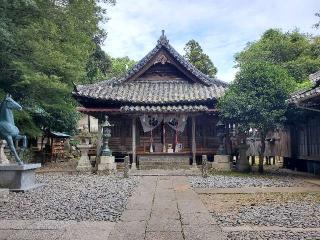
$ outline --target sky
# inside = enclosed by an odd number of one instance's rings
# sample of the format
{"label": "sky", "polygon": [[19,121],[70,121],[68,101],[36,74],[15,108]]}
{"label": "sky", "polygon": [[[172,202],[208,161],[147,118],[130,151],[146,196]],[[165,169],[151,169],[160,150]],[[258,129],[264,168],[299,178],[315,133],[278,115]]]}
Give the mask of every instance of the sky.
{"label": "sky", "polygon": [[170,43],[180,54],[184,54],[184,46],[189,40],[194,39],[200,44],[204,52],[209,55],[214,64],[218,69],[217,78],[227,82],[232,81],[237,70],[234,66],[234,55],[243,50],[247,43],[258,40],[264,31],[270,28],[279,28],[286,32],[297,28],[302,32],[314,34],[319,34],[320,30],[315,29],[311,26],[319,20],[313,15],[320,10],[320,0],[195,0],[117,0],[116,6],[107,6],[107,15],[110,19],[101,26],[109,33],[102,49],[113,57],[120,57],[127,56],[132,59],[138,61],[154,48],[163,28]]}

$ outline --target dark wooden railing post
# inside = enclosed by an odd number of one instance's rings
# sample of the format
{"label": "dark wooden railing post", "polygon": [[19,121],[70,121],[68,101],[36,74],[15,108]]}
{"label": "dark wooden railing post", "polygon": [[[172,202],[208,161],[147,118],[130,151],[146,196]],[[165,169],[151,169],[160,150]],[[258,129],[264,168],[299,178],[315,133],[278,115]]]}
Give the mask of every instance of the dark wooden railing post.
{"label": "dark wooden railing post", "polygon": [[192,116],[192,155],[193,167],[196,167],[196,146],[195,131],[196,131],[195,126],[196,128],[195,123],[195,116]]}
{"label": "dark wooden railing post", "polygon": [[132,162],[131,169],[134,170],[136,169],[136,119],[135,116],[132,120]]}

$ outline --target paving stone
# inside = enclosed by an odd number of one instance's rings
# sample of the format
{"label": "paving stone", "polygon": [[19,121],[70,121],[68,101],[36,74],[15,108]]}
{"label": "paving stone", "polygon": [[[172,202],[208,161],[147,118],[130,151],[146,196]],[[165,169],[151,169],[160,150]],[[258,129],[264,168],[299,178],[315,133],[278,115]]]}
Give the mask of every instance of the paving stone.
{"label": "paving stone", "polygon": [[176,207],[176,209],[165,208],[163,209],[154,209],[151,214],[151,217],[154,218],[159,218],[163,216],[165,216],[169,219],[178,219],[176,220],[180,219],[180,216],[178,211]]}
{"label": "paving stone", "polygon": [[111,232],[114,235],[119,232],[120,233],[134,233],[139,235],[140,234],[145,233],[146,226],[146,222],[144,221],[132,221],[130,222],[120,222],[116,223],[116,224]]}
{"label": "paving stone", "polygon": [[73,224],[67,225],[67,230],[69,229],[73,229],[78,230],[76,229],[90,230],[95,229],[93,230],[100,231],[105,231],[112,232],[110,231],[114,228],[115,224],[114,222],[98,221],[83,221]]}
{"label": "paving stone", "polygon": [[180,232],[171,232],[165,231],[167,232],[146,232],[146,236],[145,240],[182,240],[184,239],[182,233]]}
{"label": "paving stone", "polygon": [[150,217],[150,210],[129,210],[129,209],[125,211],[121,217],[121,219],[123,222],[138,221],[144,221]]}
{"label": "paving stone", "polygon": [[59,240],[104,240],[108,239],[109,235],[110,235],[110,231],[103,231],[95,229],[91,229],[73,228],[75,229],[70,229],[67,231],[65,231]]}
{"label": "paving stone", "polygon": [[181,221],[183,225],[190,225],[188,224],[197,225],[201,225],[214,224],[213,219],[209,214],[210,213],[204,213],[200,212],[202,213],[187,213],[181,214]]}
{"label": "paving stone", "polygon": [[216,240],[225,239],[225,235],[224,234],[218,226],[208,225],[210,224],[206,225],[183,225],[183,230],[185,238],[185,240]]}
{"label": "paving stone", "polygon": [[0,240],[7,240],[9,237],[10,236],[16,233],[15,232],[14,230],[0,230]]}
{"label": "paving stone", "polygon": [[145,239],[145,234],[143,233],[144,234],[128,233],[123,233],[117,232],[119,233],[114,233],[110,234],[107,240],[141,240]]}
{"label": "paving stone", "polygon": [[196,213],[206,213],[208,212],[206,208],[204,207],[202,203],[198,203],[198,200],[197,202],[191,201],[179,201],[178,204],[178,208],[181,214]]}
{"label": "paving stone", "polygon": [[35,222],[31,220],[0,220],[0,229],[3,230],[22,230],[26,228],[28,227],[26,226],[30,226]]}
{"label": "paving stone", "polygon": [[29,224],[24,227],[24,229],[29,230],[54,230],[63,229],[77,223],[76,221],[65,221],[47,220],[42,220],[40,221],[32,221],[32,224]]}
{"label": "paving stone", "polygon": [[177,232],[181,232],[182,230],[180,221],[175,219],[170,219],[165,216],[161,216],[163,217],[150,217],[152,218],[148,221],[147,230],[148,231],[155,231],[160,232],[164,231]]}
{"label": "paving stone", "polygon": [[56,230],[16,230],[13,235],[11,235],[6,239],[9,240],[56,240],[60,239],[63,233],[62,231]]}

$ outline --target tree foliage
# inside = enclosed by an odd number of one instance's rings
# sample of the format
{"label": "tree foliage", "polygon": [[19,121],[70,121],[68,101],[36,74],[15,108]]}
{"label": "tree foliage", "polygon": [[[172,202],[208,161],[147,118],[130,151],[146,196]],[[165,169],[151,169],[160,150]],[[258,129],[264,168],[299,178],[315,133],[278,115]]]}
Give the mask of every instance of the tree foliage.
{"label": "tree foliage", "polygon": [[132,60],[128,57],[127,56],[125,57],[111,58],[111,67],[106,75],[106,78],[109,79],[114,78],[118,78],[122,76],[123,75],[136,64],[136,61]]}
{"label": "tree foliage", "polygon": [[[71,97],[73,82],[80,83],[93,82],[101,73],[105,75],[110,64],[107,57],[101,50],[100,45],[107,34],[99,28],[98,23],[104,19],[104,11],[96,1],[44,0],[13,0],[11,1],[0,1],[0,94],[11,93],[15,99],[23,105],[24,111],[16,115],[18,127],[25,133],[31,136],[39,134],[41,128],[48,127],[55,130],[71,132],[76,127],[77,115],[75,108],[75,103]],[[107,0],[104,2],[113,3]]]}
{"label": "tree foliage", "polygon": [[199,43],[194,40],[189,40],[191,41],[187,42],[184,48],[185,53],[184,57],[199,70],[203,73],[210,76],[211,77],[215,77],[216,73],[217,73],[217,69],[207,54],[204,53]]}
{"label": "tree foliage", "polygon": [[236,66],[242,68],[243,65],[253,62],[262,61],[277,65],[288,72],[289,76],[295,79],[296,82],[299,83],[300,87],[304,87],[309,84],[308,76],[320,69],[320,36],[314,37],[301,33],[297,30],[290,32],[283,33],[281,30],[275,29],[268,29],[258,41],[250,43],[247,46],[244,50],[235,56]]}
{"label": "tree foliage", "polygon": [[230,85],[230,87],[226,93],[219,101],[218,108],[222,117],[227,121],[239,124],[240,129],[244,132],[248,131],[250,128],[257,129],[261,136],[261,140],[262,144],[260,157],[263,159],[265,137],[268,130],[271,130],[280,125],[285,121],[285,115],[287,108],[286,100],[288,97],[290,92],[296,87],[296,83],[293,77],[289,75],[287,71],[280,66],[264,61],[265,62],[260,61],[258,62],[249,62],[242,65],[236,77],[235,82]]}

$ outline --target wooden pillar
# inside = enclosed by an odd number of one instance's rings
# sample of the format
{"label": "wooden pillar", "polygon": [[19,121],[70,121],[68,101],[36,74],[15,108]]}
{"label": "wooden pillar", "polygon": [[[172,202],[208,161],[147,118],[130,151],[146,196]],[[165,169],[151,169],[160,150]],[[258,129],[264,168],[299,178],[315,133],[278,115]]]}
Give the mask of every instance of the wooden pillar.
{"label": "wooden pillar", "polygon": [[136,169],[136,120],[135,116],[132,120],[132,162],[131,169]]}
{"label": "wooden pillar", "polygon": [[192,116],[192,154],[193,166],[196,166],[196,146],[195,131],[196,130],[195,127],[195,116]]}

